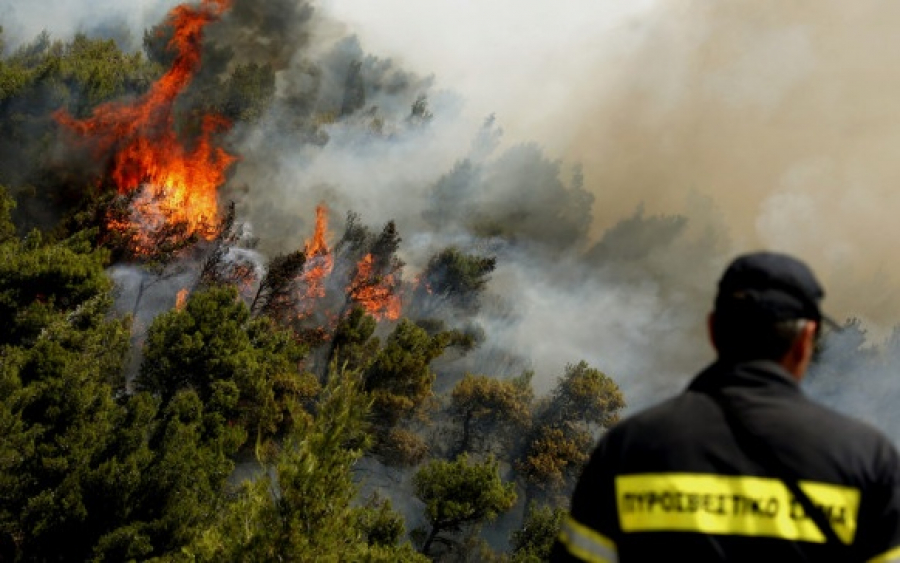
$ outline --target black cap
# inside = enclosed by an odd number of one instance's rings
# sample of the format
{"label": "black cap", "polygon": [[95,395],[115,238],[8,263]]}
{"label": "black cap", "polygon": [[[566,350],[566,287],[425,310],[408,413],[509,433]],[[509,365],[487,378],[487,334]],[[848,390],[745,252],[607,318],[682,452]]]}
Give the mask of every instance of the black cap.
{"label": "black cap", "polygon": [[750,322],[775,322],[794,319],[809,319],[818,322],[825,322],[837,328],[838,324],[822,314],[819,305],[824,296],[824,291],[810,268],[803,262],[789,255],[771,252],[757,252],[740,256],[731,263],[724,273],[719,283],[715,306],[717,314],[743,318]]}

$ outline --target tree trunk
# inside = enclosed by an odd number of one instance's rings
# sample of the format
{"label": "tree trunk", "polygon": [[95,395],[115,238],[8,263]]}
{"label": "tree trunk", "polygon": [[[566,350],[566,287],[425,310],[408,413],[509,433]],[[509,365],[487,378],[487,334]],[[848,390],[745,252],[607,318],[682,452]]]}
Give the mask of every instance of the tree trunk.
{"label": "tree trunk", "polygon": [[[319,377],[320,383],[324,386],[327,382],[329,374],[329,368],[336,352],[336,345],[335,340],[337,326],[330,336],[327,349]],[[337,316],[338,325],[346,315],[352,303],[352,302],[348,294]]]}
{"label": "tree trunk", "polygon": [[132,316],[136,317],[142,298],[146,285],[146,280],[147,278],[145,273],[141,270],[141,282],[140,280],[138,291],[133,307]]}
{"label": "tree trunk", "polygon": [[440,528],[437,524],[433,525],[429,534],[423,544],[421,552],[424,555],[428,556],[431,546],[440,530]]}
{"label": "tree trunk", "polygon": [[463,420],[463,433],[460,444],[457,449],[456,455],[459,455],[468,451],[471,438],[471,425],[472,413],[471,411],[467,411]]}
{"label": "tree trunk", "polygon": [[523,504],[524,508],[522,515],[522,521],[521,523],[523,527],[528,516],[529,505],[534,495],[533,487],[526,481],[524,488]]}

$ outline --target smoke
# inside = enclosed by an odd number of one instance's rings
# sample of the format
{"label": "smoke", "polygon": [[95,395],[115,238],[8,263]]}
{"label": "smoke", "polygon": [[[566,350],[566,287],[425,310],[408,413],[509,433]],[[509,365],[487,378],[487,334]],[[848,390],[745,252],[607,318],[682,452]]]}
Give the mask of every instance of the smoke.
{"label": "smoke", "polygon": [[[713,233],[714,244],[681,244],[666,255],[637,260],[631,267],[652,277],[632,287],[613,286],[594,270],[577,292],[556,292],[537,281],[553,263],[530,263],[517,326],[503,336],[518,349],[538,349],[558,363],[561,349],[593,359],[627,387],[665,366],[677,374],[709,357],[701,326],[693,330],[668,315],[679,307],[693,312],[676,318],[701,322],[719,272],[734,253],[762,247],[796,253],[815,267],[827,290],[826,308],[837,318],[859,318],[874,343],[885,338],[900,317],[897,287],[900,276],[891,252],[900,224],[895,220],[900,170],[893,157],[900,129],[894,126],[900,101],[900,41],[894,32],[900,7],[877,2],[818,2],[814,7],[782,2],[636,2],[580,2],[552,7],[501,1],[475,3],[433,2],[420,6],[333,0],[321,5],[345,23],[375,52],[388,53],[409,68],[433,72],[439,82],[461,92],[469,119],[491,112],[505,131],[504,146],[532,139],[566,163],[582,163],[586,189],[594,195],[591,241],[599,240],[642,205],[646,216],[677,214],[688,218],[688,231]],[[646,329],[629,338],[618,329],[626,319]],[[674,363],[665,356],[673,351],[683,350]],[[531,348],[539,332],[545,344]],[[605,345],[624,338],[628,345]]]}
{"label": "smoke", "polygon": [[[550,388],[566,363],[586,360],[620,382],[632,408],[652,402],[679,387],[712,356],[702,327],[719,273],[733,254],[761,247],[796,253],[818,271],[828,293],[826,308],[836,318],[859,318],[871,342],[885,339],[900,316],[891,246],[900,228],[893,149],[900,132],[891,126],[900,112],[897,23],[900,6],[830,0],[812,6],[744,0],[730,3],[574,0],[562,6],[505,0],[465,3],[438,0],[418,4],[353,0],[283,1],[260,3],[238,1],[208,36],[224,65],[269,64],[275,75],[275,101],[256,123],[237,125],[229,142],[241,158],[223,195],[237,200],[240,218],[251,223],[263,254],[295,250],[312,234],[316,203],[327,202],[335,234],[346,211],[357,211],[369,226],[396,219],[409,278],[446,244],[499,257],[490,296],[477,319],[489,337],[482,351],[466,359],[465,368],[500,376],[533,367],[539,392]],[[121,23],[138,40],[175,2],[115,4],[62,3],[48,29],[57,39],[78,31],[101,32]],[[48,24],[30,3],[8,0],[0,9],[8,48],[32,37]]]}
{"label": "smoke", "polygon": [[585,121],[593,125],[574,134],[567,155],[585,160],[585,174],[603,186],[629,186],[628,195],[616,200],[617,207],[644,200],[651,211],[677,210],[683,192],[694,189],[713,197],[739,250],[760,245],[792,252],[806,258],[818,270],[829,293],[828,306],[839,316],[863,317],[874,333],[883,335],[897,321],[898,303],[892,288],[898,280],[898,270],[890,264],[898,174],[892,155],[899,131],[890,125],[900,106],[895,102],[899,77],[894,59],[900,45],[888,25],[900,15],[896,8],[873,3],[822,2],[809,11],[793,4],[740,2],[724,4],[684,3],[657,8],[644,41],[628,56],[629,75],[622,73],[612,94],[597,99],[585,113]]}
{"label": "smoke", "polygon": [[56,0],[48,4],[26,0],[4,0],[0,5],[0,17],[6,49],[10,51],[30,41],[44,30],[55,39],[66,39],[79,32],[92,37],[105,37],[116,39],[122,49],[134,50],[140,47],[144,30],[158,24],[170,9],[181,2],[177,0],[101,0],[90,2],[75,0]]}

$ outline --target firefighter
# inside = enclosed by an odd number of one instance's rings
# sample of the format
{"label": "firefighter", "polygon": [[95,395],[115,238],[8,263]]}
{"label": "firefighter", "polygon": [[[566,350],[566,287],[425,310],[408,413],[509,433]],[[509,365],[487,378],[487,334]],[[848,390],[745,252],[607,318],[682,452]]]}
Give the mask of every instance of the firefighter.
{"label": "firefighter", "polygon": [[723,274],[707,327],[718,357],[679,395],[621,422],[602,436],[574,491],[569,512],[553,549],[552,561],[900,561],[900,459],[893,445],[877,430],[815,403],[803,394],[798,386],[811,361],[823,322],[832,322],[819,311],[824,292],[810,269],[803,262],[782,253],[760,252],[737,257]]}

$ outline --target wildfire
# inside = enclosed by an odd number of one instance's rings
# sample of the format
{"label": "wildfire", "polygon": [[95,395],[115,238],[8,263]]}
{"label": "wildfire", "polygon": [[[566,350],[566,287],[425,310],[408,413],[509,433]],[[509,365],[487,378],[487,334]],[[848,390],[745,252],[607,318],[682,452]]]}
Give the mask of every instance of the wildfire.
{"label": "wildfire", "polygon": [[316,221],[314,235],[305,243],[304,250],[306,261],[301,278],[306,291],[300,295],[300,301],[303,305],[298,315],[302,318],[311,314],[315,302],[325,296],[325,279],[332,273],[334,262],[333,254],[326,243],[328,219],[328,210],[324,203],[320,203],[316,208]]}
{"label": "wildfire", "polygon": [[[175,32],[167,48],[177,53],[172,66],[151,88],[146,94],[131,104],[111,102],[97,107],[89,118],[77,120],[63,109],[55,113],[56,120],[80,137],[91,143],[99,158],[112,154],[109,176],[120,194],[127,194],[144,186],[144,191],[135,203],[130,226],[140,233],[134,244],[139,247],[148,245],[147,231],[162,222],[166,224],[184,223],[189,234],[197,234],[208,239],[214,237],[218,214],[217,188],[225,182],[225,172],[236,158],[213,143],[213,135],[228,128],[231,124],[221,116],[209,115],[203,117],[198,138],[190,147],[183,144],[176,132],[173,111],[174,101],[186,88],[199,68],[203,27],[217,19],[228,7],[228,0],[203,0],[198,7],[181,5],[170,11],[169,18]],[[123,225],[109,224],[110,228],[119,229]]]}
{"label": "wildfire", "polygon": [[[323,203],[316,206],[316,221],[314,234],[305,244],[306,263],[301,278],[303,289],[298,299],[303,305],[299,312],[299,318],[305,318],[312,314],[314,308],[326,294],[326,281],[331,275],[334,268],[334,254],[327,244],[328,208]],[[379,319],[397,320],[401,315],[401,301],[396,289],[398,285],[393,275],[380,275],[375,271],[373,254],[366,254],[357,265],[354,277],[345,290],[349,300],[360,305],[370,314]]]}
{"label": "wildfire", "polygon": [[413,286],[419,289],[424,290],[427,294],[431,295],[434,293],[431,284],[424,278],[424,274],[421,273],[415,277],[413,281]]}
{"label": "wildfire", "polygon": [[183,311],[186,305],[189,292],[188,288],[184,288],[177,292],[175,309],[178,311]]}
{"label": "wildfire", "polygon": [[396,290],[396,284],[393,275],[386,275],[382,277],[374,275],[373,260],[372,254],[366,254],[357,266],[357,273],[349,289],[351,299],[364,307],[368,313],[379,319],[397,320],[400,316],[401,310],[401,302],[400,297]]}

